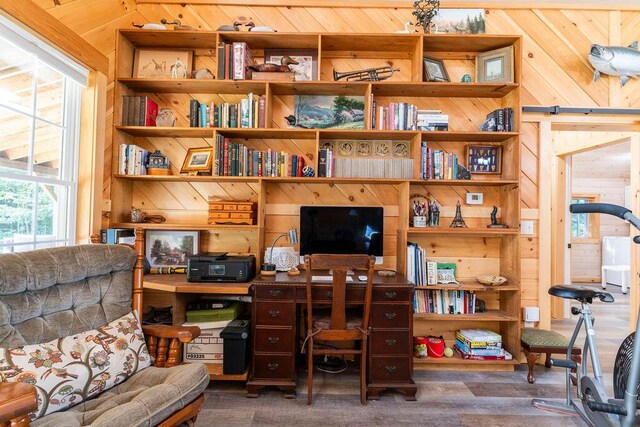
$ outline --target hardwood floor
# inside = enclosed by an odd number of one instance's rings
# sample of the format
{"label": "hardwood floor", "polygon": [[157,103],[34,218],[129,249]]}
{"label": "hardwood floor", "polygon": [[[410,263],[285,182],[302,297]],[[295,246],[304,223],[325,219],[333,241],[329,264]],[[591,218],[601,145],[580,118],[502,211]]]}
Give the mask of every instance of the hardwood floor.
{"label": "hardwood floor", "polygon": [[[335,375],[318,372],[314,376],[314,402],[310,407],[306,403],[306,374],[301,371],[298,376],[297,400],[285,400],[281,392],[269,389],[263,391],[258,399],[246,399],[244,384],[212,382],[207,390],[205,402],[197,426],[218,425],[310,425],[314,426],[395,425],[476,426],[521,426],[531,427],[580,426],[584,425],[579,418],[549,412],[533,408],[530,403],[532,398],[562,398],[564,391],[564,372],[559,369],[549,369],[536,365],[536,384],[527,384],[526,364],[522,364],[513,372],[503,373],[414,371],[414,380],[418,386],[417,402],[405,402],[401,393],[385,393],[379,401],[369,401],[364,407],[359,404],[358,370],[353,369],[348,372]],[[594,303],[592,309],[596,317],[596,328],[603,367],[610,391],[612,366],[619,343],[628,335],[628,296],[623,296],[618,287],[609,287],[609,291],[617,298],[614,304]],[[574,320],[553,321],[553,329],[569,336],[573,328]]]}

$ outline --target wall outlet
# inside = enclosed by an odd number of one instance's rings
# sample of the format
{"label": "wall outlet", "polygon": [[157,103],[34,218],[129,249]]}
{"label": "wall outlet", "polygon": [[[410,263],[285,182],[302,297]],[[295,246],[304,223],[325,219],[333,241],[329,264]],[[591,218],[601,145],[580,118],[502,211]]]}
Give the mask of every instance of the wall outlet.
{"label": "wall outlet", "polygon": [[483,193],[477,193],[467,192],[466,195],[466,203],[470,205],[479,205],[483,204]]}
{"label": "wall outlet", "polygon": [[533,235],[534,233],[534,226],[533,221],[529,220],[522,220],[521,223],[521,234],[524,235]]}

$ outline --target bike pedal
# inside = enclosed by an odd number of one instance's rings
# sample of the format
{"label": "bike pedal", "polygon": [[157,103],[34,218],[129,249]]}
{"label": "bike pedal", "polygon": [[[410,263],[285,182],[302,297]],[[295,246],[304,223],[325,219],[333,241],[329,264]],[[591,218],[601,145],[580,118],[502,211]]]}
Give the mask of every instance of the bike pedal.
{"label": "bike pedal", "polygon": [[563,359],[559,359],[551,358],[550,361],[551,366],[569,369],[577,369],[578,365],[575,361]]}

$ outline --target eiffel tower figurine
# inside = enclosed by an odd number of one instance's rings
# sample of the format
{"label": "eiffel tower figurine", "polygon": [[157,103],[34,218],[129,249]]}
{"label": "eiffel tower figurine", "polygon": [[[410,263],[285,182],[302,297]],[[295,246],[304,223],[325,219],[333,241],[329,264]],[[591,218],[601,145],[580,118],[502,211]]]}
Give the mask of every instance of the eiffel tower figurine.
{"label": "eiffel tower figurine", "polygon": [[461,211],[461,206],[459,200],[456,205],[456,211],[455,216],[450,226],[450,228],[468,228],[462,216]]}

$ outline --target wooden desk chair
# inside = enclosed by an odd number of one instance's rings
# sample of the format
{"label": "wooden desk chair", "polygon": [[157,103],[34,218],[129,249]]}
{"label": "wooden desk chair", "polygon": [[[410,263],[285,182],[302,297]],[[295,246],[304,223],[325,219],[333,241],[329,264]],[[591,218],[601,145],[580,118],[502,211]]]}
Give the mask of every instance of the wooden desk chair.
{"label": "wooden desk chair", "polygon": [[[307,344],[308,368],[308,404],[312,404],[313,364],[313,355],[360,355],[360,390],[361,404],[366,404],[366,380],[367,342],[372,294],[372,280],[374,269],[375,257],[364,255],[339,255],[316,254],[305,256],[306,280],[307,322],[307,335],[305,340]],[[332,270],[333,284],[331,310],[329,314],[313,313],[312,270]],[[349,270],[366,270],[367,278],[363,311],[362,316],[355,316],[346,311],[347,272]],[[361,341],[360,349],[314,349],[314,343],[315,339],[325,341]]]}

